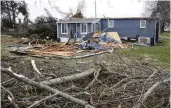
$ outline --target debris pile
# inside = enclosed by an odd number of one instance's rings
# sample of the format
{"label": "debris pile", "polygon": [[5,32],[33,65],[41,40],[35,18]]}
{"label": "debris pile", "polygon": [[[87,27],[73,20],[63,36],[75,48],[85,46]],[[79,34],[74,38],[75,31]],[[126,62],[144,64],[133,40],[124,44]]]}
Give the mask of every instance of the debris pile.
{"label": "debris pile", "polygon": [[144,106],[151,108],[155,107],[162,108],[169,108],[169,72],[166,70],[158,68],[149,62],[143,63],[145,61],[134,58],[123,58],[116,54],[110,53],[111,54],[103,55],[93,56],[88,59],[80,59],[82,60],[75,59],[71,60],[61,59],[54,60],[40,59],[33,60],[28,58],[21,58],[6,60],[2,61],[2,70],[1,68],[2,76],[2,97],[1,104],[3,108],[6,108],[16,106],[20,108],[31,108],[35,107],[42,108],[52,107],[59,108],[124,108],[140,108]]}
{"label": "debris pile", "polygon": [[[121,48],[128,48],[128,45],[124,45],[120,39],[120,38],[117,32],[106,32],[104,33],[95,33],[92,38],[92,39],[78,43],[73,43],[69,42],[65,43],[57,43],[49,45],[50,44],[41,43],[41,41],[37,40],[37,42],[34,38],[34,41],[30,41],[30,40],[26,38],[22,38],[21,40],[17,41],[17,43],[24,44],[28,44],[28,46],[24,45],[15,47],[16,46],[11,46],[10,48],[12,53],[14,53],[22,55],[41,56],[48,56],[67,57],[73,57],[82,54],[84,55],[84,52],[89,52],[88,56],[91,55],[97,55],[93,53],[97,52],[99,54],[103,53],[104,52],[111,52],[114,50],[112,49]],[[80,57],[76,57],[74,58],[78,58]],[[100,51],[101,53],[99,53]],[[95,51],[92,51],[93,50]]]}
{"label": "debris pile", "polygon": [[77,50],[78,50],[78,46],[77,46],[74,44],[67,45],[63,44],[60,45],[58,44],[55,45],[52,45],[45,48],[39,50],[35,50],[31,51],[31,54],[34,55],[49,55],[47,54],[51,55],[64,56],[74,56],[75,55]]}

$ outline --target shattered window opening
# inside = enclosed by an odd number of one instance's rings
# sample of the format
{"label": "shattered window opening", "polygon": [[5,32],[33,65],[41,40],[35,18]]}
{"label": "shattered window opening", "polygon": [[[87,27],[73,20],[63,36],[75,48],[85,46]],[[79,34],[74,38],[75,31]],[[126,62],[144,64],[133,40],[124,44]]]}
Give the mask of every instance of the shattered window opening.
{"label": "shattered window opening", "polygon": [[140,20],[140,28],[146,28],[146,20]]}
{"label": "shattered window opening", "polygon": [[68,32],[68,24],[66,23],[62,23],[61,26],[61,33],[63,34],[67,34]]}
{"label": "shattered window opening", "polygon": [[86,23],[82,23],[81,25],[80,23],[81,30],[80,28],[81,32],[82,33],[87,33],[87,24]]}

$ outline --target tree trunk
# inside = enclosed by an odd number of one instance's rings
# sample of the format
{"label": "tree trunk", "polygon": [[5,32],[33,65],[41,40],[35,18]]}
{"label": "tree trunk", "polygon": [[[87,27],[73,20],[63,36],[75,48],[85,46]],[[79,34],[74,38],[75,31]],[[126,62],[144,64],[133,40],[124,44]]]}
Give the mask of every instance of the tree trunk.
{"label": "tree trunk", "polygon": [[164,25],[165,27],[164,23],[162,23],[161,28],[161,33],[165,32],[164,31]]}
{"label": "tree trunk", "polygon": [[10,10],[7,0],[6,3],[8,11],[8,13],[7,11],[10,23],[12,22],[12,20]]}

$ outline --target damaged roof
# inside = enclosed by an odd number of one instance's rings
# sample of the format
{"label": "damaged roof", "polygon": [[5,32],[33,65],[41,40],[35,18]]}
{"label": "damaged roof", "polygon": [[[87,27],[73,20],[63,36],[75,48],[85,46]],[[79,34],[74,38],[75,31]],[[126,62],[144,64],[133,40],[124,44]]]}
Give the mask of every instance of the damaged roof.
{"label": "damaged roof", "polygon": [[60,23],[88,23],[99,22],[100,20],[100,18],[72,18],[68,19],[61,19],[57,22]]}

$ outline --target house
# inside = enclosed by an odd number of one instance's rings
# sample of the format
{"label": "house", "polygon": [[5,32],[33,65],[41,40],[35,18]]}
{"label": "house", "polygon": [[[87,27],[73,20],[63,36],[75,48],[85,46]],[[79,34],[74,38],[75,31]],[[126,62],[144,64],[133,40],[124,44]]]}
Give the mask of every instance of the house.
{"label": "house", "polygon": [[57,38],[60,38],[61,42],[65,42],[68,41],[69,38],[74,38],[74,36],[77,40],[78,41],[82,39],[88,39],[92,37],[95,32],[103,31],[106,32],[118,32],[118,33],[121,38],[123,37],[127,37],[131,39],[133,38],[135,39],[137,35],[141,37],[149,37],[151,41],[151,44],[156,44],[157,40],[158,42],[159,30],[159,24],[158,19],[149,17],[138,17],[136,18],[76,18],[64,19],[60,19],[57,23]]}

